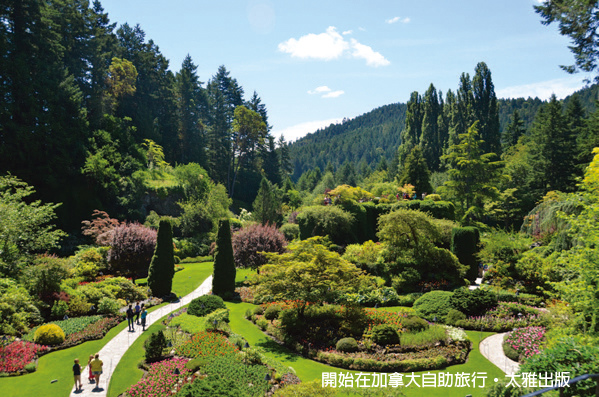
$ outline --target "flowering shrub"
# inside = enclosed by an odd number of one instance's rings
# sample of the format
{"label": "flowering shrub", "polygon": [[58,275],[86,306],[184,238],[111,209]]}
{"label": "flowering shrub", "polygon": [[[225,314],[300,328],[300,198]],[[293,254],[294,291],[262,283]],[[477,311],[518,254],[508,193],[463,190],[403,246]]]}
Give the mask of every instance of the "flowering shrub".
{"label": "flowering shrub", "polygon": [[48,347],[25,341],[18,341],[16,340],[6,346],[0,346],[0,373],[4,372],[7,373],[13,373],[22,371],[26,365],[33,361],[38,353],[46,351]]}
{"label": "flowering shrub", "polygon": [[182,356],[190,358],[212,358],[221,356],[234,355],[238,350],[225,336],[219,333],[203,331],[192,336],[191,340],[176,348],[176,354]]}
{"label": "flowering shrub", "polygon": [[253,291],[254,290],[249,287],[239,287],[235,289],[235,292],[239,294],[241,301],[244,302],[253,303],[254,301],[254,295]]}
{"label": "flowering shrub", "polygon": [[[145,377],[140,381],[129,388],[126,392],[126,396],[137,397],[154,397],[171,395],[173,388],[180,380],[185,378],[187,371],[185,365],[189,360],[185,358],[175,358],[164,360],[150,365]],[[175,369],[179,369],[180,375],[174,375]]]}
{"label": "flowering shrub", "polygon": [[268,225],[254,224],[243,228],[232,236],[232,243],[234,254],[234,259],[236,267],[242,267],[257,268],[268,261],[260,252],[272,252],[281,254],[285,252],[285,248],[287,243],[283,234],[273,225]]}
{"label": "flowering shrub", "polygon": [[509,333],[503,342],[507,344],[518,353],[520,358],[528,358],[540,352],[539,348],[544,338],[545,332],[545,327],[528,327],[517,329]]}

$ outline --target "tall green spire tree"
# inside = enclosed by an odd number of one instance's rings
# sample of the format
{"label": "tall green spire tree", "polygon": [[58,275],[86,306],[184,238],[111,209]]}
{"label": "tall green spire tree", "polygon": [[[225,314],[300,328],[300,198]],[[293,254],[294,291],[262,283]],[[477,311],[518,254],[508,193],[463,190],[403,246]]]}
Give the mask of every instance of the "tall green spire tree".
{"label": "tall green spire tree", "polygon": [[432,83],[423,96],[422,108],[423,106],[422,132],[419,140],[422,150],[422,154],[429,168],[434,171],[439,171],[440,157],[442,153],[442,148],[439,142],[438,123],[438,119],[440,111],[439,99],[436,89]]}
{"label": "tall green spire tree", "polygon": [[235,289],[235,284],[236,270],[234,260],[230,227],[230,223],[228,219],[223,219],[219,221],[216,243],[216,248],[213,269],[212,293],[226,299],[233,296]]}
{"label": "tall green spire tree", "polygon": [[172,281],[175,271],[175,266],[173,240],[172,227],[170,221],[162,219],[159,224],[155,250],[148,271],[148,286],[151,290],[154,296],[161,297],[169,295],[172,290]]}
{"label": "tall green spire tree", "polygon": [[472,81],[473,103],[474,118],[479,121],[480,136],[484,143],[482,148],[485,153],[491,153],[501,154],[500,130],[497,100],[491,76],[491,71],[483,61],[477,64],[474,77]]}
{"label": "tall green spire tree", "polygon": [[422,132],[422,112],[423,110],[422,99],[418,92],[414,91],[411,95],[410,99],[407,104],[405,124],[404,128],[401,133],[401,143],[397,151],[399,168],[401,169],[407,157],[415,145],[416,147],[419,143]]}
{"label": "tall green spire tree", "polygon": [[422,151],[419,146],[415,146],[407,157],[399,183],[402,186],[406,184],[410,184],[414,186],[416,192],[420,194],[423,193],[429,193],[433,191],[433,189],[430,183],[430,173],[426,161],[423,156]]}
{"label": "tall green spire tree", "polygon": [[262,224],[262,225],[271,224],[279,224],[282,216],[281,201],[277,195],[276,188],[265,178],[263,178],[260,185],[256,198],[253,203],[252,211],[253,219]]}

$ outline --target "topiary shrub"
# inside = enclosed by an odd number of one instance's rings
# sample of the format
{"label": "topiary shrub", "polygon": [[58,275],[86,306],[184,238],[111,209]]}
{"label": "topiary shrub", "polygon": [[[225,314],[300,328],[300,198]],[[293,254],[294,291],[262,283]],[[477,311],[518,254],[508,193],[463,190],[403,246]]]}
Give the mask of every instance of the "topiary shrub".
{"label": "topiary shrub", "polygon": [[111,248],[108,254],[108,262],[111,268],[115,271],[132,276],[143,276],[147,275],[148,266],[152,258],[156,244],[157,232],[138,223],[121,224],[114,229],[111,244]]}
{"label": "topiary shrub", "polygon": [[465,320],[467,316],[463,313],[460,311],[455,309],[451,309],[448,313],[446,317],[445,322],[450,325],[456,325],[458,321]]}
{"label": "topiary shrub", "polygon": [[479,230],[475,227],[457,227],[452,230],[451,250],[462,264],[467,266],[468,268],[466,276],[469,280],[475,280],[478,276],[478,262],[476,256],[479,250],[480,236]]}
{"label": "topiary shrub", "polygon": [[167,343],[166,339],[162,330],[151,334],[149,338],[145,341],[144,345],[145,349],[145,358],[146,362],[150,362],[158,360],[162,357],[163,350],[167,347]]}
{"label": "topiary shrub", "polygon": [[153,295],[159,297],[163,297],[169,295],[172,289],[172,280],[175,272],[174,267],[175,263],[174,256],[174,252],[172,228],[170,221],[164,219],[160,221],[159,226],[155,250],[149,266],[148,277],[148,285],[151,290]]}
{"label": "topiary shrub", "polygon": [[299,237],[300,235],[300,230],[299,225],[298,225],[294,223],[287,223],[283,225],[279,229],[284,236],[287,241],[292,241]]}
{"label": "topiary shrub", "polygon": [[452,292],[446,291],[432,291],[427,293],[426,293],[416,300],[413,307],[418,315],[430,321],[435,321],[436,316],[436,322],[444,322],[447,315],[453,307],[450,300],[453,294]]}
{"label": "topiary shrub", "polygon": [[264,316],[266,319],[271,321],[277,319],[282,309],[280,305],[271,305],[264,311]]}
{"label": "topiary shrub", "polygon": [[340,351],[341,352],[354,352],[358,350],[358,345],[355,339],[350,337],[346,338],[343,338],[339,340],[336,344],[336,350]]}
{"label": "topiary shrub", "polygon": [[372,338],[373,342],[379,345],[383,346],[395,344],[400,344],[400,339],[399,335],[392,325],[385,324],[381,324],[376,326],[372,330]]}
{"label": "topiary shrub", "polygon": [[41,325],[36,331],[34,335],[34,342],[38,344],[44,345],[48,345],[52,346],[62,344],[65,339],[65,334],[61,327],[55,324],[50,324]]}
{"label": "topiary shrub", "polygon": [[497,306],[498,302],[495,294],[482,289],[470,290],[466,288],[462,288],[455,291],[454,292],[450,300],[451,305],[456,309],[468,316],[478,316],[483,314],[487,311]]}
{"label": "topiary shrub", "polygon": [[221,297],[214,295],[203,295],[199,297],[192,300],[188,306],[187,313],[195,316],[202,317],[207,315],[213,312],[218,309],[226,309],[226,305]]}
{"label": "topiary shrub", "polygon": [[328,206],[312,206],[306,207],[301,211],[296,218],[300,229],[300,239],[304,240],[310,237],[317,236],[329,236],[332,242],[336,244],[343,245],[356,242],[356,238],[352,233],[352,226],[354,219],[352,215],[337,206],[330,205]]}
{"label": "topiary shrub", "polygon": [[230,224],[228,219],[222,219],[219,223],[218,233],[216,241],[215,258],[213,268],[212,292],[216,295],[226,298],[232,297],[235,289],[235,281],[236,271],[233,253],[231,237]]}
{"label": "topiary shrub", "polygon": [[410,332],[420,332],[425,330],[429,328],[429,323],[423,319],[419,317],[415,316],[411,316],[401,320],[401,324],[403,328]]}
{"label": "topiary shrub", "polygon": [[233,255],[236,267],[258,268],[267,262],[267,258],[259,252],[272,252],[281,254],[284,253],[287,242],[284,235],[273,225],[252,224],[241,229],[232,236]]}

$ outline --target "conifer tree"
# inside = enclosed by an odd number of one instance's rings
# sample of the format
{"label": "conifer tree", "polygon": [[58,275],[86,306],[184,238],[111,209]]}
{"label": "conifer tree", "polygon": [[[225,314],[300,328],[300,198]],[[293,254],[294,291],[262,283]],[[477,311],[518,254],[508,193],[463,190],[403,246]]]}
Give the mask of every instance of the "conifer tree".
{"label": "conifer tree", "polygon": [[492,153],[501,154],[501,149],[497,100],[491,76],[491,71],[484,62],[479,62],[475,69],[475,75],[472,81],[473,107],[474,119],[479,121],[480,138],[484,141],[482,148],[484,153]]}
{"label": "conifer tree", "polygon": [[174,267],[175,263],[174,258],[174,253],[172,227],[171,223],[167,220],[160,220],[155,250],[149,267],[148,280],[148,285],[154,296],[160,297],[170,295],[172,288],[172,280],[175,272]]}
{"label": "conifer tree", "polygon": [[280,222],[281,216],[281,202],[277,196],[275,187],[265,178],[263,178],[255,200],[253,203],[253,209],[252,214],[255,220],[264,225],[269,223],[272,224],[276,224]]}
{"label": "conifer tree", "polygon": [[525,133],[524,123],[517,109],[516,109],[512,115],[512,119],[511,120],[503,134],[502,139],[502,144],[504,152],[508,148],[514,146],[518,141],[518,139]]}
{"label": "conifer tree", "polygon": [[213,271],[212,289],[212,293],[223,298],[228,298],[234,295],[236,271],[234,260],[230,227],[230,223],[228,219],[221,219],[219,224],[216,242],[216,247]]}
{"label": "conifer tree", "polygon": [[410,99],[407,104],[405,126],[401,133],[401,144],[398,149],[398,164],[400,169],[403,167],[405,160],[411,151],[413,147],[419,144],[422,131],[422,98],[416,91],[411,94]]}
{"label": "conifer tree", "polygon": [[412,184],[418,194],[425,193],[429,193],[433,191],[430,181],[430,173],[426,161],[423,156],[422,151],[419,146],[415,146],[407,157],[399,183],[400,187],[406,184]]}
{"label": "conifer tree", "polygon": [[426,161],[426,163],[431,170],[437,171],[439,168],[439,164],[441,153],[438,131],[438,119],[440,111],[439,102],[436,88],[431,83],[423,98],[422,133],[419,142],[422,149],[422,155]]}

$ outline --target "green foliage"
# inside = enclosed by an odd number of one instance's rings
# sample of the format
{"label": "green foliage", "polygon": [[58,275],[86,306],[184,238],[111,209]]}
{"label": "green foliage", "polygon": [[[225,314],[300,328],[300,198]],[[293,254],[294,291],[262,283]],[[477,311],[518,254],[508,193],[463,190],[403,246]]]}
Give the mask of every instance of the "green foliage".
{"label": "green foliage", "polygon": [[444,322],[446,317],[451,309],[454,309],[451,303],[452,292],[446,291],[431,291],[423,295],[414,302],[414,308],[419,315],[430,321],[434,321],[435,316],[437,318],[436,322]]}
{"label": "green foliage", "polygon": [[228,219],[224,219],[219,222],[219,226],[216,243],[216,247],[212,285],[212,290],[213,294],[218,295],[224,298],[232,297],[235,289],[235,277],[236,271],[232,247],[230,225]]}
{"label": "green foliage", "polygon": [[214,295],[203,295],[199,297],[194,299],[190,303],[188,307],[187,313],[190,315],[201,317],[205,316],[213,312],[218,309],[225,309],[226,307],[223,300],[220,296]]}
{"label": "green foliage", "polygon": [[35,343],[43,345],[48,345],[52,346],[54,345],[58,345],[64,342],[65,338],[65,334],[63,330],[58,325],[54,324],[47,324],[38,328],[35,332],[34,339]]}
{"label": "green foliage", "polygon": [[35,193],[35,189],[12,175],[0,176],[0,212],[2,216],[0,223],[0,269],[0,275],[16,277],[25,262],[37,253],[45,252],[58,246],[58,242],[66,233],[56,229],[51,223],[56,217],[55,211],[59,204],[44,204],[39,200],[33,201],[27,198]]}
{"label": "green foliage", "polygon": [[161,220],[159,227],[154,254],[150,263],[148,274],[148,285],[154,296],[160,297],[170,295],[172,288],[172,281],[174,274],[174,252],[172,232],[172,226],[170,222],[166,220]]}
{"label": "green foliage", "polygon": [[78,251],[75,256],[74,261],[73,275],[76,277],[82,277],[87,281],[92,281],[97,277],[100,272],[107,272],[108,268],[107,255],[108,250],[104,247],[90,247]]}
{"label": "green foliage", "polygon": [[32,266],[25,269],[22,276],[22,283],[28,290],[30,294],[36,296],[46,302],[52,301],[54,297],[53,294],[58,294],[61,290],[61,282],[69,276],[70,270],[68,261],[53,255],[42,255],[35,258]]}
{"label": "green foliage", "polygon": [[400,343],[400,339],[399,335],[397,331],[393,326],[386,324],[381,324],[372,328],[372,332],[371,336],[373,342],[379,345],[385,346],[390,345],[396,345]]}
{"label": "green foliage", "polygon": [[278,318],[282,310],[281,306],[277,305],[269,305],[267,309],[266,309],[264,313],[264,317],[268,320],[274,320]]}
{"label": "green foliage", "polygon": [[252,208],[252,215],[254,220],[264,225],[269,224],[276,225],[281,223],[282,215],[281,200],[275,187],[265,178],[263,178],[260,184],[256,198],[253,203]]}
{"label": "green foliage", "polygon": [[199,317],[186,313],[177,316],[170,320],[169,325],[171,327],[177,327],[182,331],[191,334],[198,333],[206,330],[208,324],[204,317]]}
{"label": "green foliage", "polygon": [[115,315],[119,313],[119,310],[121,306],[115,299],[112,299],[107,297],[103,297],[98,303],[98,313],[110,315]]}
{"label": "green foliage", "polygon": [[399,185],[411,184],[419,195],[423,193],[429,193],[433,190],[429,180],[430,180],[430,175],[429,168],[427,165],[427,161],[424,159],[422,151],[419,146],[415,146],[407,157],[403,166],[403,170],[399,180]]}
{"label": "green foliage", "polygon": [[480,240],[480,234],[478,229],[474,227],[462,227],[460,228],[454,228],[452,232],[451,249],[452,253],[457,257],[461,264],[465,265],[468,269],[466,275],[469,280],[475,280],[478,276],[478,262],[476,257]]}
{"label": "green foliage", "polygon": [[334,244],[346,244],[354,242],[356,238],[352,233],[352,224],[354,220],[353,216],[337,206],[327,205],[329,206],[314,206],[304,207],[301,212],[297,215],[297,220],[300,230],[300,238],[304,240],[314,236],[328,236]]}
{"label": "green foliage", "polygon": [[229,207],[232,203],[223,184],[209,183],[210,189],[201,199],[193,196],[184,201],[178,203],[183,212],[180,217],[181,223],[181,230],[184,237],[190,237],[199,238],[204,234],[215,231],[218,225],[218,220],[229,216]]}
{"label": "green foliage", "polygon": [[484,314],[489,310],[497,306],[497,299],[495,294],[479,288],[474,290],[470,290],[466,288],[462,288],[454,291],[450,299],[451,306],[456,309],[469,316],[479,316]]}
{"label": "green foliage", "polygon": [[445,322],[448,324],[453,325],[457,323],[458,321],[466,319],[466,315],[460,311],[455,309],[450,309],[447,315]]}
{"label": "green foliage", "polygon": [[211,377],[206,379],[197,380],[192,383],[185,384],[177,394],[183,397],[205,396],[208,397],[237,397],[243,395],[243,389],[237,380],[214,377]]}
{"label": "green foliage", "polygon": [[351,244],[347,246],[342,258],[354,264],[360,268],[368,271],[369,273],[377,275],[382,271],[383,263],[382,252],[385,248],[385,244],[375,243],[371,240],[369,240],[360,245],[361,244]]}
{"label": "green foliage", "polygon": [[284,223],[279,229],[284,236],[287,241],[292,241],[299,237],[300,235],[300,229],[298,224],[292,223]]}
{"label": "green foliage", "polygon": [[279,389],[275,392],[274,397],[311,397],[315,396],[328,397],[334,397],[338,395],[337,391],[333,388],[329,387],[323,387],[321,380],[315,380],[308,382],[303,382],[299,384],[293,384]]}
{"label": "green foliage", "polygon": [[415,316],[410,316],[402,320],[401,324],[403,328],[410,332],[420,332],[425,330],[429,328],[429,323],[419,317]]}
{"label": "green foliage", "polygon": [[358,350],[358,345],[355,339],[350,337],[346,337],[348,338],[343,338],[336,342],[336,350],[340,351],[341,352],[354,352]]}
{"label": "green foliage", "polygon": [[40,324],[42,320],[39,309],[34,305],[34,301],[25,288],[10,279],[0,279],[0,333],[8,335],[17,335],[26,332],[31,324]]}
{"label": "green foliage", "polygon": [[229,309],[220,308],[206,315],[205,319],[207,327],[217,328],[222,325],[222,323],[229,323]]}
{"label": "green foliage", "polygon": [[165,337],[164,332],[161,330],[151,334],[149,338],[144,342],[145,352],[145,358],[146,362],[151,362],[157,360],[161,358],[164,350],[167,346],[167,341]]}
{"label": "green foliage", "polygon": [[52,318],[63,318],[67,313],[69,309],[69,307],[66,301],[60,300],[56,300],[52,306],[51,310],[51,314]]}
{"label": "green foliage", "polygon": [[444,343],[448,340],[446,329],[444,326],[436,325],[432,325],[423,330],[415,332],[414,331],[401,333],[401,347],[421,347],[429,346],[429,347]]}

